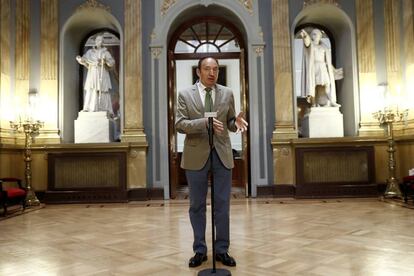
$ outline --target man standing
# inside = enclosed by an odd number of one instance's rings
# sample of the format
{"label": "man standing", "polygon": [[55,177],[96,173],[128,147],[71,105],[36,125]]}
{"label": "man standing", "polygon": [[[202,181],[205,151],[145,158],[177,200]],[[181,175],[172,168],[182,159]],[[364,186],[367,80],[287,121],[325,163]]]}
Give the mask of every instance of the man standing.
{"label": "man standing", "polygon": [[235,132],[242,132],[246,130],[248,124],[243,118],[242,111],[236,117],[235,113],[233,92],[229,88],[216,84],[218,77],[219,65],[217,59],[210,57],[199,59],[197,71],[199,81],[191,87],[180,92],[178,98],[178,104],[176,118],[176,128],[178,132],[186,134],[181,166],[186,172],[186,176],[189,187],[190,205],[189,214],[194,236],[193,249],[195,254],[189,261],[189,267],[197,267],[207,260],[207,247],[205,239],[206,219],[206,200],[208,189],[208,174],[210,167],[210,151],[208,131],[208,119],[203,117],[205,112],[217,112],[217,118],[213,118],[214,146],[212,154],[212,160],[215,195],[214,193],[216,234],[215,246],[216,250],[216,260],[228,266],[235,266],[236,262],[228,253],[230,241],[229,226],[229,214],[232,177],[231,170],[234,166],[232,151],[228,130]]}

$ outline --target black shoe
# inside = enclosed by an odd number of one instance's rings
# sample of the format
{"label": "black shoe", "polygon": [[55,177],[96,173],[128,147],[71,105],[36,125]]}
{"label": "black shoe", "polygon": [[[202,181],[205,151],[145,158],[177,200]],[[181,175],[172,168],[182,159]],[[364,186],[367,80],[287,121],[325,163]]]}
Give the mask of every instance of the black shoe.
{"label": "black shoe", "polygon": [[215,259],[216,257],[216,261],[220,261],[223,264],[227,266],[236,266],[236,262],[234,258],[232,257],[226,252],[227,253],[216,254]]}
{"label": "black shoe", "polygon": [[197,267],[201,265],[203,261],[204,262],[207,261],[207,256],[205,254],[199,253],[197,252],[191,259],[190,257],[189,263],[189,267]]}

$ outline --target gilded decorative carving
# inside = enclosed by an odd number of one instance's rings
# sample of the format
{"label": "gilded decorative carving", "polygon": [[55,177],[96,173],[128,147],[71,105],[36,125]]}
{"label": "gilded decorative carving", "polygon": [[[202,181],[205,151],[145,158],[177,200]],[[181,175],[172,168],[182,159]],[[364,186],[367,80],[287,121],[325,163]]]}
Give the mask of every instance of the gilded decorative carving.
{"label": "gilded decorative carving", "polygon": [[289,156],[291,151],[290,148],[284,147],[280,148],[275,148],[274,151],[274,157],[277,159],[281,157],[284,157]]}
{"label": "gilded decorative carving", "polygon": [[283,156],[289,156],[290,154],[290,148],[282,148],[281,153]]}
{"label": "gilded decorative carving", "polygon": [[250,14],[253,14],[253,1],[251,0],[239,0],[239,1]]}
{"label": "gilded decorative carving", "polygon": [[165,15],[168,11],[176,2],[176,0],[164,0],[160,8],[160,11],[161,15]]}
{"label": "gilded decorative carving", "polygon": [[77,9],[77,11],[83,10],[85,9],[96,8],[103,9],[110,13],[111,11],[110,7],[105,5],[101,3],[97,0],[86,0],[86,2],[80,5]]}
{"label": "gilded decorative carving", "polygon": [[312,5],[317,4],[330,4],[334,5],[338,7],[340,7],[340,6],[337,0],[305,0],[303,4],[303,8],[305,8]]}
{"label": "gilded decorative carving", "polygon": [[263,56],[264,47],[262,46],[256,46],[258,47],[254,47],[255,52],[257,56]]}
{"label": "gilded decorative carving", "polygon": [[150,36],[151,41],[155,40],[156,36],[155,32],[153,30]]}
{"label": "gilded decorative carving", "polygon": [[134,159],[138,157],[138,151],[133,149],[133,151],[132,149],[129,153],[129,157]]}
{"label": "gilded decorative carving", "polygon": [[159,58],[162,51],[162,48],[151,48],[151,51],[153,58],[157,59]]}

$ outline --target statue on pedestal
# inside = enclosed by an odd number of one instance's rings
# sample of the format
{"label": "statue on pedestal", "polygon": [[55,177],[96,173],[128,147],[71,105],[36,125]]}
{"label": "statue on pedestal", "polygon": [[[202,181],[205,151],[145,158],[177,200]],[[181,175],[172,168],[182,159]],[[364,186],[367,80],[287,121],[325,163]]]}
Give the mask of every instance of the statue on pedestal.
{"label": "statue on pedestal", "polygon": [[83,56],[77,56],[76,59],[78,63],[86,67],[88,71],[84,87],[85,93],[83,111],[91,112],[102,111],[107,111],[112,118],[114,114],[111,100],[111,96],[109,92],[112,88],[108,68],[113,67],[115,63],[115,61],[106,47],[102,47],[103,41],[103,35],[98,34],[95,39],[95,46],[87,51]]}
{"label": "statue on pedestal", "polygon": [[331,49],[322,40],[322,31],[316,28],[312,30],[310,35],[303,29],[301,30],[299,36],[303,39],[304,45],[304,53],[302,73],[302,92],[307,97],[307,101],[312,104],[312,107],[319,106],[337,107],[341,106],[337,103],[336,94],[335,80],[344,78],[342,68],[336,70],[332,64]]}

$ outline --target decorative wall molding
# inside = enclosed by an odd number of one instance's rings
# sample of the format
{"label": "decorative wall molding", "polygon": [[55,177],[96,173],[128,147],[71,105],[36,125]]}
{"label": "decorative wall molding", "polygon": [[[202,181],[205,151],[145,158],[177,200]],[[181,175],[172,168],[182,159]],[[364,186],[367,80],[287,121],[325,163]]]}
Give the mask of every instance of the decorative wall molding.
{"label": "decorative wall molding", "polygon": [[98,8],[103,9],[108,12],[111,13],[111,9],[110,7],[105,5],[101,3],[97,0],[86,0],[86,2],[82,4],[78,7],[76,11],[85,10],[83,9]]}
{"label": "decorative wall molding", "polygon": [[176,3],[176,0],[164,0],[160,8],[160,14],[163,16],[167,13],[170,8]]}
{"label": "decorative wall molding", "polygon": [[289,147],[281,147],[279,148],[275,148],[274,151],[274,157],[277,158],[278,158],[282,156],[289,156],[291,153],[291,151]]}
{"label": "decorative wall molding", "polygon": [[330,4],[334,5],[338,7],[340,7],[340,6],[337,0],[304,0],[303,4],[303,8],[305,8],[315,4]]}
{"label": "decorative wall molding", "polygon": [[156,48],[151,48],[151,53],[153,57],[153,58],[158,59],[159,59],[160,56],[162,52],[162,48],[158,48],[158,47]]}
{"label": "decorative wall molding", "polygon": [[253,4],[252,0],[239,0],[239,1],[250,14],[253,14]]}
{"label": "decorative wall molding", "polygon": [[255,52],[257,56],[261,57],[263,56],[264,46],[256,46],[258,47],[254,47]]}

